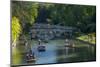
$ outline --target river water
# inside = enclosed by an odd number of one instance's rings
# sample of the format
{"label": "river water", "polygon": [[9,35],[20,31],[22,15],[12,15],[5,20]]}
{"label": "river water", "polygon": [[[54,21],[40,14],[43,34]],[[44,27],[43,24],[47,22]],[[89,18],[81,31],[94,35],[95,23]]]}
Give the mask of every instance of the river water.
{"label": "river water", "polygon": [[[32,65],[37,64],[47,64],[58,63],[62,63],[77,62],[82,62],[91,61],[95,61],[96,59],[96,47],[94,46],[92,46],[88,44],[81,42],[77,40],[73,40],[74,44],[75,44],[75,48],[69,47],[64,47],[65,43],[65,40],[61,39],[57,39],[59,40],[51,40],[47,43],[44,43],[44,44],[46,47],[46,51],[42,52],[38,52],[37,48],[38,46],[37,47],[38,42],[33,40],[31,41],[31,45],[32,53],[33,51],[36,57],[36,61],[31,63],[27,63],[25,59],[25,54],[18,53],[16,54],[17,56],[11,59],[20,59],[17,61],[13,61],[12,64],[15,65],[23,65],[34,64]],[[17,50],[18,50],[23,49],[21,50],[25,49],[21,47],[20,49],[18,47]],[[21,56],[18,55],[20,54]]]}

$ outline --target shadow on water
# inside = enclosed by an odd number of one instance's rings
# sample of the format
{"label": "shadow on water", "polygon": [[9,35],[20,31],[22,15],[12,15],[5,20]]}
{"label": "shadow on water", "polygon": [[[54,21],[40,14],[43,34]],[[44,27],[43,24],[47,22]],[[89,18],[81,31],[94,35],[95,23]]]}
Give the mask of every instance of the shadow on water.
{"label": "shadow on water", "polygon": [[[27,64],[41,64],[56,63],[65,63],[69,62],[67,63],[72,62],[78,62],[91,61],[95,61],[96,59],[96,47],[95,46],[91,46],[87,44],[82,43],[78,41],[75,41],[75,46],[78,46],[74,48],[68,47],[64,47],[64,40],[53,40],[49,41],[49,42],[45,44],[46,48],[46,51],[42,52],[38,52],[37,47],[37,41],[32,42],[32,53],[33,51],[36,57],[36,61],[31,63],[27,63],[25,59],[25,54],[21,54],[20,52],[20,55],[23,55],[21,57],[17,55],[18,56],[12,59],[18,59],[16,58],[20,57],[20,62],[13,61],[16,62],[18,64],[24,64],[22,65]],[[23,49],[24,48],[20,47],[21,51],[23,51]]]}

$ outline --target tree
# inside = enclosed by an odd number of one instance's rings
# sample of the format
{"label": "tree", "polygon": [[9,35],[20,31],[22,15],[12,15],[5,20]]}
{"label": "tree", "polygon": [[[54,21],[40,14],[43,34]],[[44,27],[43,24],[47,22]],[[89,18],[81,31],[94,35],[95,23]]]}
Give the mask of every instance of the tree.
{"label": "tree", "polygon": [[[29,29],[33,23],[34,23],[36,18],[38,14],[38,5],[39,4],[30,2],[24,1],[12,1],[12,16],[16,16],[19,20],[23,31],[21,32],[25,33],[29,31]],[[26,27],[27,27],[27,28],[26,29]]]}
{"label": "tree", "polygon": [[18,39],[21,32],[21,26],[19,22],[19,19],[16,17],[12,17],[12,42],[13,46],[16,46],[16,42]]}

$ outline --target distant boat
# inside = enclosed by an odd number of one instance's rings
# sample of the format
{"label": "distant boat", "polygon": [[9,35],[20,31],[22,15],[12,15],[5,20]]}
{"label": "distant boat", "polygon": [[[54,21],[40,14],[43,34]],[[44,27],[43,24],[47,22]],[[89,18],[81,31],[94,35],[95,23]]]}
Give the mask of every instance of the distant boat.
{"label": "distant boat", "polygon": [[68,47],[75,48],[75,45],[73,41],[70,41],[66,39],[65,43],[67,43],[63,46]]}
{"label": "distant boat", "polygon": [[47,48],[43,45],[39,45],[37,49],[38,49],[39,52],[47,50],[45,49]]}
{"label": "distant boat", "polygon": [[38,40],[38,45],[37,49],[39,52],[47,50],[46,49],[45,44],[44,46],[41,40]]}

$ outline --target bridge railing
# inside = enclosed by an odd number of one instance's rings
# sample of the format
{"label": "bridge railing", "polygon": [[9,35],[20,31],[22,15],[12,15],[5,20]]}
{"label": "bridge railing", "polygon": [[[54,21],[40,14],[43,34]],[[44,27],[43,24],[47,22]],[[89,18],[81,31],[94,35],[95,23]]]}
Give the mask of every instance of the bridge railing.
{"label": "bridge railing", "polygon": [[62,29],[69,30],[73,30],[74,28],[73,27],[69,27],[63,26],[54,25],[42,24],[34,24],[32,28],[33,29]]}

